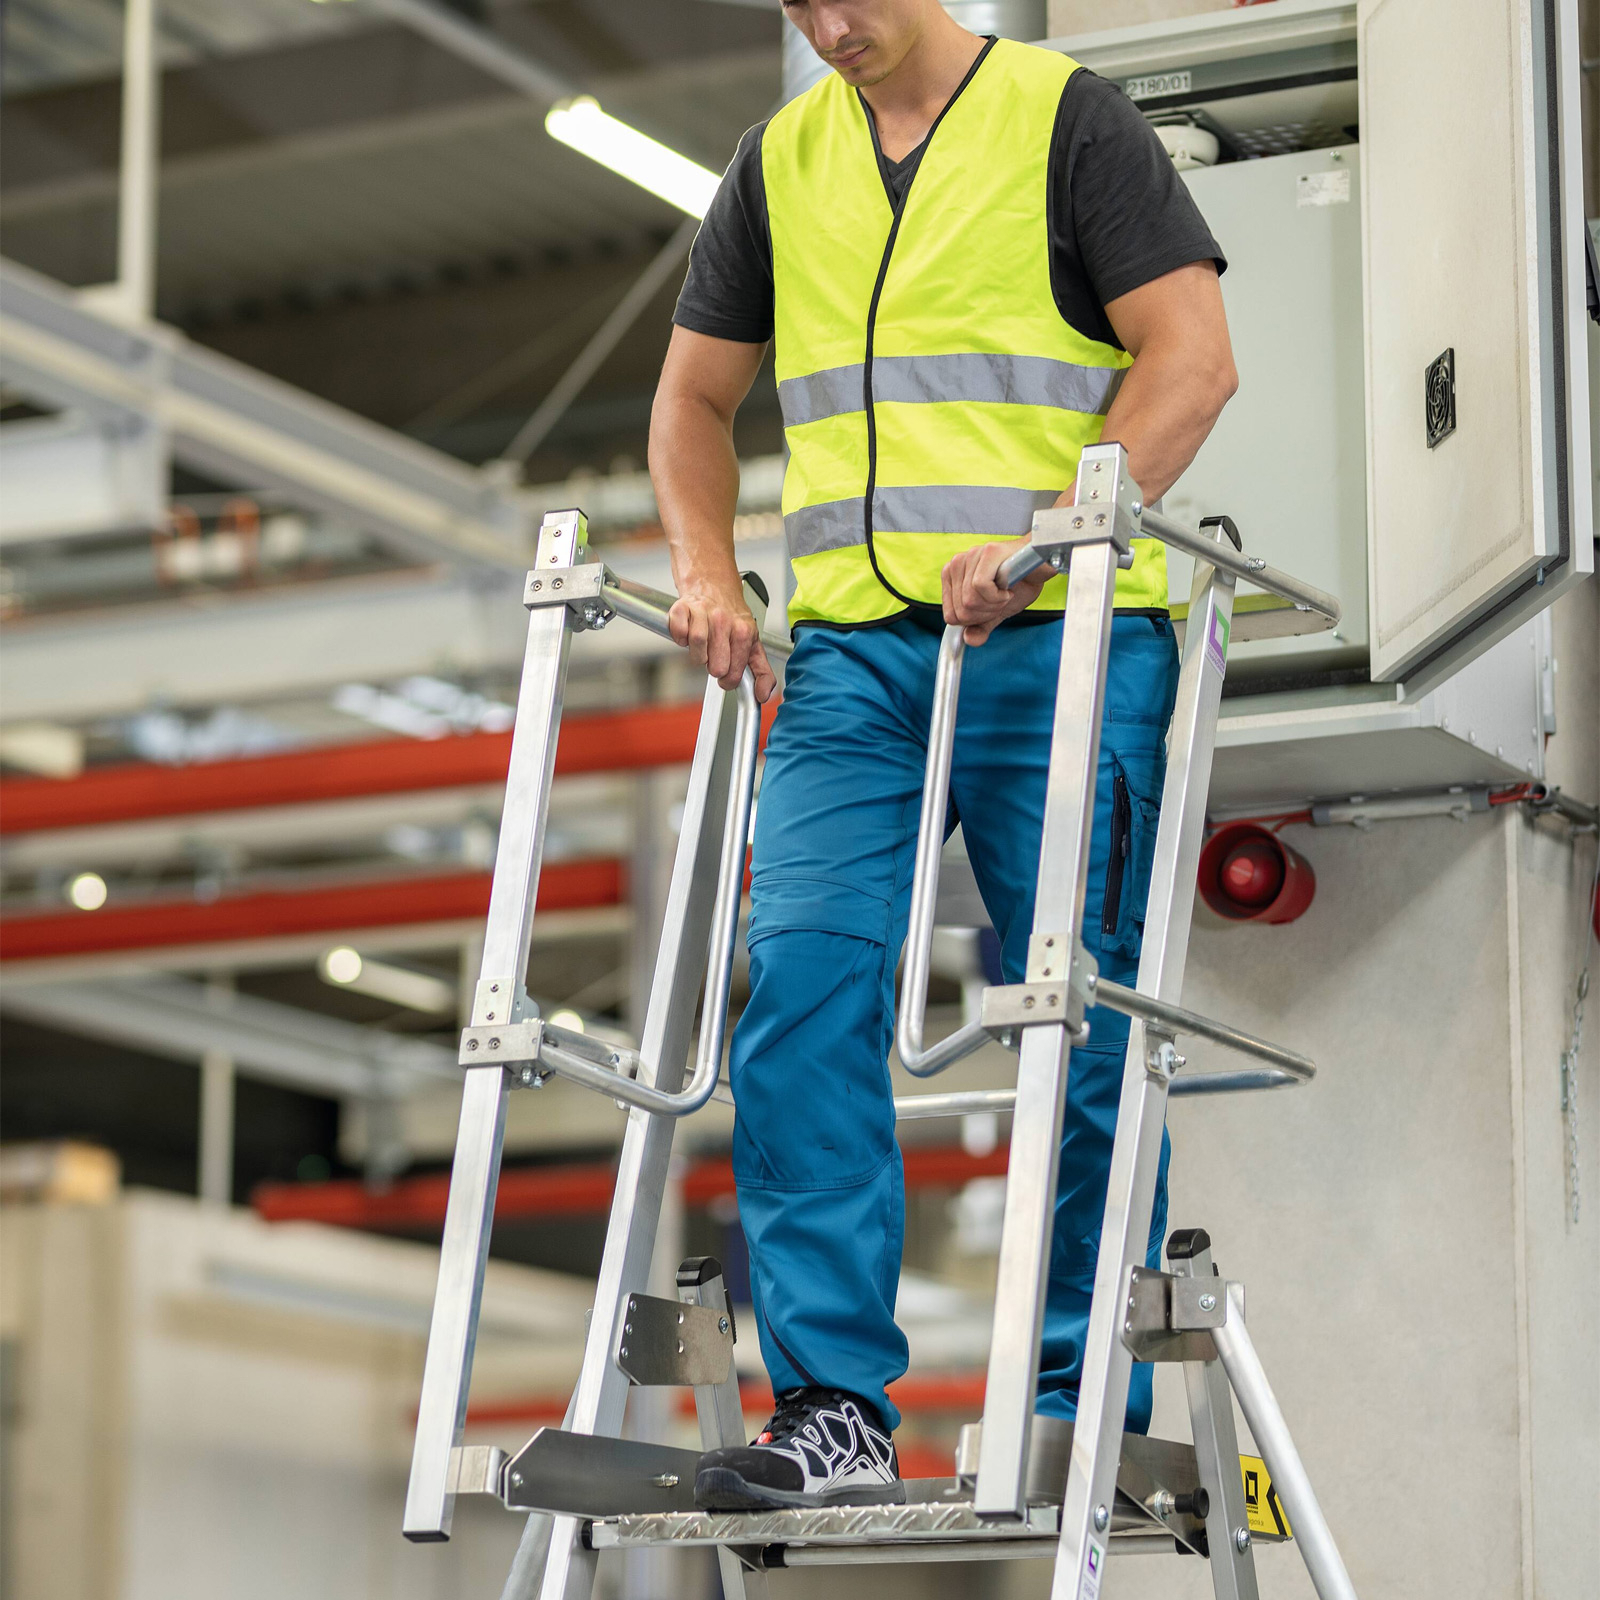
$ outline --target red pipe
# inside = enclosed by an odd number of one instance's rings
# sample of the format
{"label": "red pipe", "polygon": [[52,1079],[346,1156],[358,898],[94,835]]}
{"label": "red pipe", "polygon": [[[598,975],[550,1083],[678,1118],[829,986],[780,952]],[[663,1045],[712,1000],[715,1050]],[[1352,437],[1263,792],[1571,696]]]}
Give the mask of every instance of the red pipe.
{"label": "red pipe", "polygon": [[[95,769],[71,779],[31,778],[0,781],[0,835],[213,812],[341,800],[376,795],[505,782],[511,742],[510,733],[475,733],[434,740],[384,739],[178,767],[135,762]],[[685,763],[692,758],[700,716],[698,701],[571,716],[562,723],[555,767],[557,776],[630,770]],[[777,707],[764,707],[764,733]]]}
{"label": "red pipe", "polygon": [[[208,903],[190,899],[108,907],[96,912],[68,911],[0,918],[0,960],[18,961],[295,936],[348,930],[482,918],[487,914],[491,875],[474,872],[226,896]],[[548,911],[620,904],[625,896],[624,867],[618,859],[604,858],[547,864],[540,875],[538,908]]]}
{"label": "red pipe", "polygon": [[[268,1222],[309,1221],[371,1230],[432,1228],[443,1225],[449,1174],[439,1173],[403,1179],[382,1190],[369,1189],[361,1180],[344,1179],[318,1183],[262,1183],[252,1194],[253,1209]],[[494,1217],[501,1220],[604,1214],[610,1206],[616,1168],[608,1161],[503,1169],[499,1180]],[[978,1157],[957,1146],[909,1146],[902,1153],[907,1190],[961,1186],[972,1178],[1005,1175],[1008,1159],[1007,1145]],[[699,1207],[736,1192],[731,1161],[723,1156],[693,1161],[684,1178],[686,1203]]]}

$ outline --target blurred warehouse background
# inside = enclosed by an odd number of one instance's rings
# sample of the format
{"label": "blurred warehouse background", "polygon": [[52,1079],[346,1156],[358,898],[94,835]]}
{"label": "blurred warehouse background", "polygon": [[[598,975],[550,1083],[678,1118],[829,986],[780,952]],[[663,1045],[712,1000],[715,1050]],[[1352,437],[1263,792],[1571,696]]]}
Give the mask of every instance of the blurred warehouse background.
{"label": "blurred warehouse background", "polygon": [[[547,509],[581,506],[602,560],[656,587],[671,587],[646,466],[647,419],[695,220],[546,135],[550,106],[576,93],[719,174],[744,131],[803,83],[814,64],[772,0],[6,0],[0,112],[0,1595],[6,1600],[493,1596],[499,1592],[519,1525],[496,1508],[465,1507],[450,1546],[410,1547],[398,1537],[400,1506],[459,1103],[456,1033],[469,1012],[494,856],[526,615],[517,603],[533,532]],[[1375,836],[1340,827],[1305,845],[1324,886],[1294,926],[1198,933],[1192,985],[1270,1033],[1316,1038],[1333,1098],[1173,1114],[1195,1153],[1176,1190],[1229,1220],[1263,1294],[1262,1327],[1308,1354],[1267,1294],[1305,1306],[1327,1259],[1402,1298],[1420,1259],[1472,1270],[1468,1236],[1439,1242],[1452,1217],[1470,1220],[1479,1177],[1443,1173],[1459,1150],[1503,1120],[1525,1030],[1540,1105],[1569,1025],[1594,846],[1529,822],[1449,807]],[[1596,801],[1593,583],[1420,705],[1385,700],[1369,670],[1359,264],[1355,234],[1333,236],[1305,359],[1330,375],[1326,406],[1290,408],[1264,383],[1175,510],[1210,510],[1210,486],[1244,470],[1252,428],[1298,426],[1329,449],[1326,557],[1317,578],[1355,593],[1354,624],[1323,655],[1242,655],[1220,815],[1291,810],[1312,798],[1549,783]],[[574,647],[529,986],[547,1015],[605,1038],[633,1041],[651,972],[701,681],[673,651],[620,622]],[[559,1422],[577,1369],[624,1114],[560,1080],[513,1098],[468,1436],[514,1446],[541,1422]],[[897,1393],[907,1475],[946,1474],[958,1425],[980,1413],[1007,1150],[1008,1119],[988,1113],[905,1128],[909,1373]],[[1220,161],[1195,192],[1244,218],[1254,202],[1200,186],[1276,159],[1311,171],[1358,153],[1356,5],[1145,0],[950,5],[971,26],[1068,41],[1147,25],[1159,66],[1161,27],[1217,29],[1198,61],[1231,62],[1226,30],[1293,18],[1271,49],[1324,52],[1253,99],[1231,81],[1191,116],[1209,79],[1154,106],[1221,134]],[[729,1158],[732,1108],[715,1103],[679,1134],[670,1249],[721,1258],[737,1300],[750,1295]],[[1476,1573],[1453,1592],[1532,1598],[1523,1557],[1449,1541],[1524,1514],[1491,1488],[1509,1456],[1473,1457],[1476,1488],[1454,1500],[1446,1532],[1398,1557],[1380,1540],[1371,1567]],[[740,561],[783,594],[780,424],[770,356],[738,420]],[[995,944],[957,840],[943,876],[930,1022],[950,1030],[998,972]],[[1294,1396],[1340,1472],[1331,1515],[1363,1519],[1375,1501],[1369,1436],[1347,1436],[1348,1393]],[[1425,1334],[1408,1325],[1396,1379],[1428,1421],[1405,1468],[1465,1456],[1470,1428],[1418,1374]],[[884,1595],[1039,1595],[1034,1563],[873,1576]],[[1526,1329],[1476,1354],[1494,1433],[1515,1456]],[[1397,1095],[1401,1063],[1493,1055],[1467,1109]],[[709,1566],[602,1569],[607,1594],[643,1600],[717,1593]],[[1600,218],[1599,6],[1584,4],[1585,213]],[[1413,1007],[1392,941],[1430,953],[1455,1021]],[[1002,1087],[1013,1059],[996,1045],[948,1074],[947,1088]],[[1270,1594],[1310,1594],[1292,1556],[1261,1559]],[[1336,737],[1244,727],[1313,706]],[[1122,42],[1084,56],[1131,83],[1144,57]],[[753,1339],[739,1343],[750,1412],[768,1391]],[[1479,713],[1482,685],[1527,680],[1513,706]],[[1594,1201],[1568,1261],[1594,1262]],[[843,1592],[796,1573],[776,1596]],[[1230,294],[1265,296],[1238,254]]]}

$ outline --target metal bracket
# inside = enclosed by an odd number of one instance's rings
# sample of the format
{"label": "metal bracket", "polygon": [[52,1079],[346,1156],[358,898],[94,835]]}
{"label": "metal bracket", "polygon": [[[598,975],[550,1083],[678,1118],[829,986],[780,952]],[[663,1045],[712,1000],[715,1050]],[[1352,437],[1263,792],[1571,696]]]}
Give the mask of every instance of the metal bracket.
{"label": "metal bracket", "polygon": [[1120,443],[1088,446],[1081,455],[1073,505],[1040,510],[1034,514],[1031,544],[1050,565],[1061,571],[1067,564],[1073,546],[1109,542],[1117,548],[1119,568],[1132,567],[1131,539],[1140,536],[1143,508],[1139,490],[1129,473],[1126,453]]}
{"label": "metal bracket", "polygon": [[1030,937],[1025,983],[984,989],[981,1016],[982,1026],[996,1031],[1047,1023],[1066,1023],[1079,1043],[1083,1042],[1084,1015],[1092,1001],[1092,991],[1098,972],[1097,960],[1080,941],[1064,933],[1035,933]]}
{"label": "metal bracket", "polygon": [[616,1365],[636,1386],[695,1386],[720,1384],[727,1380],[732,1369],[734,1336],[732,1321],[725,1311],[681,1301],[662,1299],[643,1294],[629,1295],[617,1341]]}
{"label": "metal bracket", "polygon": [[516,1023],[472,1025],[462,1030],[457,1063],[465,1067],[476,1067],[491,1064],[511,1066],[523,1063],[536,1066],[543,1035],[542,1019],[535,1018]]}
{"label": "metal bracket", "polygon": [[499,1446],[453,1446],[450,1459],[449,1492],[455,1495],[476,1494],[501,1496],[501,1473],[507,1456]]}
{"label": "metal bracket", "polygon": [[539,1429],[505,1465],[501,1476],[502,1498],[508,1509],[597,1518],[694,1510],[694,1479],[701,1452],[599,1435],[578,1434],[548,1427]]}
{"label": "metal bracket", "polygon": [[527,573],[522,603],[528,610],[549,606],[565,605],[579,608],[601,601],[607,571],[603,563],[592,562],[551,573],[535,568]]}
{"label": "metal bracket", "polygon": [[1077,1021],[1073,1020],[1070,1006],[1071,992],[1065,983],[1055,982],[986,987],[982,993],[981,1024],[992,1031],[1007,1031],[1015,1028],[1044,1024],[1065,1024],[1076,1034],[1083,1029],[1081,1010]]}
{"label": "metal bracket", "polygon": [[1220,1277],[1192,1277],[1132,1266],[1128,1272],[1121,1339],[1137,1361],[1155,1362],[1212,1361],[1219,1359],[1210,1330],[1225,1325],[1228,1309],[1228,1283]]}

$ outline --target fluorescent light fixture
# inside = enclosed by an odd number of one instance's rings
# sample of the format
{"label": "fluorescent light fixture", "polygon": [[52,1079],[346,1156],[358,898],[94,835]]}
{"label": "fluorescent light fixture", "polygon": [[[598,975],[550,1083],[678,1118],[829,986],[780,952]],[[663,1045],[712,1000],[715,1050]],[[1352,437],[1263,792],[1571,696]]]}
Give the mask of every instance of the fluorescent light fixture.
{"label": "fluorescent light fixture", "polygon": [[411,1009],[427,1013],[447,1013],[456,1009],[457,991],[453,984],[430,974],[363,956],[351,947],[336,947],[325,952],[318,962],[320,975],[328,983]]}
{"label": "fluorescent light fixture", "polygon": [[698,219],[705,215],[720,181],[720,176],[606,113],[592,96],[581,96],[555,105],[546,116],[545,127],[551,136]]}
{"label": "fluorescent light fixture", "polygon": [[101,908],[106,902],[108,891],[104,879],[97,873],[91,871],[78,874],[70,880],[67,890],[68,899],[73,906],[80,910],[91,911]]}

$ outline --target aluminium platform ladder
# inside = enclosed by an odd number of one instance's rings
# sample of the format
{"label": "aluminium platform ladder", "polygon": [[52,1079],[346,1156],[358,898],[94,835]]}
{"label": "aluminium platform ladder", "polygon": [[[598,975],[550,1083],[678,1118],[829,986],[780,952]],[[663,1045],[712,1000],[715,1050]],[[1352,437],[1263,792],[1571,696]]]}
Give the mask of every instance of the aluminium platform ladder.
{"label": "aluminium platform ladder", "polygon": [[[708,681],[643,1035],[637,1050],[610,1046],[541,1018],[524,984],[571,635],[623,616],[664,636],[671,597],[618,578],[589,557],[581,512],[548,514],[524,591],[529,627],[480,976],[460,1048],[464,1089],[404,1521],[410,1540],[447,1539],[456,1496],[483,1493],[530,1515],[505,1600],[589,1600],[599,1550],[713,1545],[729,1600],[765,1595],[765,1569],[782,1566],[1034,1556],[1054,1559],[1054,1600],[1096,1600],[1110,1556],[1173,1549],[1208,1557],[1217,1600],[1255,1600],[1252,1524],[1296,1539],[1321,1600],[1355,1600],[1353,1588],[1247,1333],[1242,1286],[1220,1277],[1202,1229],[1172,1234],[1166,1273],[1144,1266],[1168,1096],[1294,1086],[1315,1074],[1309,1059],[1179,1006],[1229,637],[1313,631],[1338,621],[1337,601],[1245,554],[1229,519],[1209,518],[1196,533],[1142,506],[1119,444],[1084,450],[1072,505],[1037,513],[1031,538],[1001,571],[1006,586],[1044,563],[1069,574],[1034,918],[1024,982],[985,989],[979,1018],[924,1048],[924,1007],[963,650],[962,630],[947,628],[939,655],[897,1034],[900,1059],[913,1076],[931,1076],[994,1037],[1019,1051],[1016,1090],[912,1096],[895,1102],[898,1119],[1014,1108],[984,1420],[963,1430],[951,1478],[911,1481],[906,1505],[726,1513],[697,1511],[692,1500],[696,1452],[620,1437],[630,1384],[692,1386],[705,1448],[744,1442],[731,1307],[715,1261],[684,1262],[675,1302],[646,1294],[676,1120],[702,1108],[718,1089],[760,732],[751,675],[729,692]],[[467,1397],[509,1094],[554,1073],[627,1105],[629,1112],[581,1372],[562,1428],[542,1428],[515,1454],[463,1443]],[[1080,939],[1116,578],[1136,536],[1157,538],[1195,558],[1138,982],[1133,990],[1101,978]],[[1131,1023],[1075,1424],[1034,1415],[1067,1066],[1093,1004],[1128,1014]],[[1133,1360],[1182,1362],[1194,1445],[1122,1434]],[[1245,1070],[1187,1075],[1175,1041],[1201,1036],[1255,1060]],[[1237,1397],[1263,1458],[1241,1466],[1229,1393]],[[693,1070],[686,1075],[703,977],[705,992]],[[1239,579],[1263,592],[1234,607]]]}

